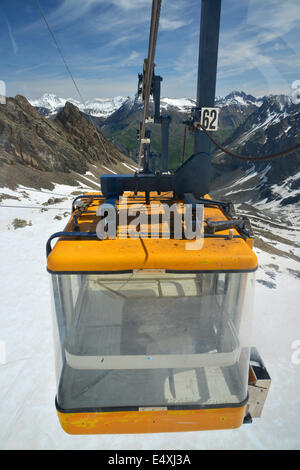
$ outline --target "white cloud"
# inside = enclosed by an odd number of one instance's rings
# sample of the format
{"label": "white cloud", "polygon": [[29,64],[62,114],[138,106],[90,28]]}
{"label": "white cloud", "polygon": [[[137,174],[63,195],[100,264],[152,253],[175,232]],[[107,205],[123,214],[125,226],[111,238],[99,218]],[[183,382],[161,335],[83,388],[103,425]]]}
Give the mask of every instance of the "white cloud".
{"label": "white cloud", "polygon": [[[272,41],[281,39],[281,48],[283,48],[283,43],[288,41],[287,37],[295,27],[299,28],[300,24],[300,5],[298,0],[288,0],[283,3],[281,0],[268,0],[268,2],[263,2],[260,0],[249,0],[247,17],[243,23],[238,27],[224,33],[221,31],[220,52],[220,66],[232,65],[233,69],[238,64],[243,64],[245,69],[263,66],[272,62],[288,60],[288,56],[284,55],[279,59],[270,54],[270,49],[266,50],[266,45]],[[293,50],[296,56],[299,56],[299,36],[298,41],[294,46]],[[279,50],[278,43],[276,49]]]}
{"label": "white cloud", "polygon": [[[14,96],[17,94],[22,94],[28,98],[33,99],[37,99],[45,93],[51,92],[63,97],[71,98],[79,100],[79,98],[71,79],[62,77],[41,77],[34,80],[26,81],[10,81],[7,85],[7,96]],[[125,75],[121,77],[113,79],[109,78],[101,79],[84,79],[75,77],[76,82],[83,97],[84,101],[98,97],[103,98],[110,98],[118,95],[123,96],[131,95],[136,93],[136,79],[135,75]]]}
{"label": "white cloud", "polygon": [[160,21],[160,30],[165,31],[171,31],[176,30],[184,26],[186,26],[190,24],[192,20],[188,21],[170,19],[166,18],[161,18]]}
{"label": "white cloud", "polygon": [[[300,25],[300,5],[298,0],[287,0],[283,2],[279,0],[269,0],[265,2],[258,0],[248,0],[247,16],[237,27],[221,31],[220,40],[218,77],[219,81],[234,79],[248,72],[249,79],[244,85],[254,93],[254,89],[263,93],[280,91],[287,92],[290,86],[290,76],[295,74],[300,64],[300,46],[298,30]],[[256,81],[260,76],[260,83],[252,83],[255,73]]]}
{"label": "white cloud", "polygon": [[132,51],[129,56],[119,63],[119,66],[123,67],[125,66],[134,65],[132,64],[137,64],[137,60],[138,58],[140,63],[140,54],[135,51]]}
{"label": "white cloud", "polygon": [[7,25],[9,35],[12,46],[12,47],[14,54],[17,54],[18,52],[18,46],[14,36],[10,25],[6,17],[5,18]]}
{"label": "white cloud", "polygon": [[[118,92],[117,83],[124,90],[124,83],[126,87],[125,95],[136,89],[136,73],[142,69],[142,59],[146,57],[151,11],[151,0],[62,0],[56,9],[46,10],[48,21],[54,30],[63,49],[67,49],[67,59],[74,76],[85,76],[84,87],[88,87],[89,97],[98,96],[111,96],[124,93]],[[254,90],[251,81],[261,79],[261,83],[272,90],[287,83],[284,75],[288,72],[295,72],[300,65],[300,55],[299,38],[295,32],[300,23],[300,0],[269,0],[265,3],[261,0],[248,0],[241,4],[240,0],[223,1],[221,22],[223,18],[220,39],[218,73],[218,84],[224,83],[224,87],[231,86],[230,79],[236,88],[239,82],[246,87],[245,91]],[[172,96],[194,96],[198,58],[200,7],[200,0],[163,0],[162,6],[159,37],[156,57],[159,73],[164,75],[163,92]],[[34,39],[45,28],[40,19],[30,25]],[[91,96],[89,93],[97,90],[96,75],[104,77],[104,90]],[[74,31],[79,32],[77,48],[70,52],[67,48],[74,35]],[[128,82],[121,77],[118,82],[114,78],[120,69],[127,76]],[[243,10],[244,17],[237,24],[236,17],[239,8]],[[54,66],[55,70],[64,71],[58,57]],[[136,72],[132,76],[126,68],[136,66]],[[66,86],[57,81],[51,81],[64,90]],[[96,39],[89,48],[89,42],[92,37]],[[28,73],[35,64],[31,63],[28,67]],[[86,51],[80,46],[86,42]],[[173,43],[169,43],[168,37],[172,37]],[[56,92],[54,88],[44,90]],[[174,41],[178,29],[180,33]],[[41,76],[41,83],[46,83]],[[249,80],[245,79],[248,72]]]}
{"label": "white cloud", "polygon": [[128,11],[131,10],[143,9],[147,7],[151,6],[152,0],[112,0],[112,3],[124,10]]}

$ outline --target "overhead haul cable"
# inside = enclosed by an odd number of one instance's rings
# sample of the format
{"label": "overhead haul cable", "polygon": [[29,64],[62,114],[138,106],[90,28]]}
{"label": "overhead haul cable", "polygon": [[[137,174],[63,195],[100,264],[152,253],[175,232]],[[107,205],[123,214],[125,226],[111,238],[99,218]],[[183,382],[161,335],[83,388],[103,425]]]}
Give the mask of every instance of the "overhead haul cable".
{"label": "overhead haul cable", "polygon": [[[81,93],[72,73],[68,64],[61,49],[51,28],[48,22],[45,14],[41,7],[39,0],[36,0],[36,3],[39,9],[42,18],[45,23],[60,56],[64,64],[66,69],[72,80],[79,97],[82,105],[86,108],[86,105]],[[110,165],[114,165],[113,164],[109,155],[105,148],[104,144],[101,140],[98,129],[94,122],[92,115],[88,115],[92,119],[90,121],[94,128],[99,141],[106,155]]]}
{"label": "overhead haul cable", "polygon": [[37,206],[32,206],[14,205],[10,205],[0,204],[0,208],[12,208],[31,209],[40,209],[38,210],[44,209],[45,211],[52,210],[61,211],[59,210],[69,211],[70,213],[70,208],[61,208],[53,207]]}

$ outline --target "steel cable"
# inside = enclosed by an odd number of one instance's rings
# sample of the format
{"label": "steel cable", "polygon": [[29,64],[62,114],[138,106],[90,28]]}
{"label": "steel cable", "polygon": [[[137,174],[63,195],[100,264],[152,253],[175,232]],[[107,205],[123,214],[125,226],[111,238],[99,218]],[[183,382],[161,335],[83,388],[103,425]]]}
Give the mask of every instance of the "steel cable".
{"label": "steel cable", "polygon": [[215,144],[217,148],[229,156],[243,160],[248,160],[253,161],[251,160],[259,161],[271,159],[281,157],[296,151],[300,150],[300,144],[298,144],[285,150],[264,156],[256,157],[258,156],[246,156],[237,154],[227,149],[217,142],[201,124],[197,123],[197,127],[200,127],[214,144]]}
{"label": "steel cable", "polygon": [[[39,0],[35,0],[40,12],[41,16],[45,23],[50,34],[57,49],[65,66],[67,71],[71,78],[79,97],[81,102],[84,107],[86,109],[86,105],[81,93],[68,64],[65,58],[61,48],[58,43],[54,34],[48,22],[44,12],[41,7]],[[96,125],[95,126],[94,120],[92,115],[88,114],[88,115],[91,119],[91,123],[93,126],[96,132],[99,142],[101,145],[107,157],[108,161],[112,166],[113,164],[109,155],[105,148],[103,143],[100,137],[99,132]]]}

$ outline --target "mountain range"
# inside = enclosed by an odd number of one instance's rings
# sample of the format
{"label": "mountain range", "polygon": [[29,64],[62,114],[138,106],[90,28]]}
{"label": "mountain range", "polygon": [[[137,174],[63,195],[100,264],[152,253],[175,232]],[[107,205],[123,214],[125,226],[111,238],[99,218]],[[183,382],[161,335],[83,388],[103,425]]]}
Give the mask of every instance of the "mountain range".
{"label": "mountain range", "polygon": [[36,108],[39,112],[47,117],[55,115],[65,106],[66,102],[69,102],[73,104],[82,112],[93,116],[106,118],[121,106],[128,98],[119,96],[111,99],[107,98],[97,98],[93,100],[90,100],[83,104],[79,101],[72,98],[61,98],[51,93],[45,93],[41,98],[33,100],[29,100],[32,106]]}
{"label": "mountain range", "polygon": [[[99,127],[105,136],[115,144],[124,153],[132,158],[135,157],[137,145],[136,134],[136,129],[138,129],[143,105],[141,101],[136,98],[128,98],[120,107],[103,121],[99,123]],[[238,126],[253,112],[260,106],[260,101],[242,92],[234,92],[224,98],[218,98],[217,103],[221,109],[220,114],[220,122],[219,129],[216,134],[218,140],[223,141],[231,135],[234,129]],[[191,110],[195,105],[195,101],[185,98],[181,99],[161,98],[161,112],[170,115],[171,119],[170,132],[170,145],[169,149],[170,161],[170,169],[176,169],[182,161],[184,133],[184,127],[182,124],[190,115]],[[161,131],[158,125],[149,124],[148,127],[151,132],[151,148],[159,157],[161,146]],[[185,157],[193,152],[193,136],[188,131],[186,142]],[[153,113],[153,106],[151,102],[149,113]]]}
{"label": "mountain range", "polygon": [[[129,105],[134,103],[136,99],[135,95],[125,97],[119,96],[112,98],[97,98],[83,102],[70,98],[62,98],[52,93],[45,93],[40,99],[29,99],[30,104],[47,117],[56,115],[59,110],[63,108],[66,102],[70,102],[79,108],[81,112],[97,117],[103,118],[107,118],[121,107],[125,103]],[[222,106],[236,105],[245,106],[250,105],[261,106],[264,97],[258,98],[240,91],[234,91],[224,97],[220,96],[216,98],[216,106],[224,107]],[[188,98],[175,98],[161,97],[161,109],[166,110],[169,108],[174,108],[181,112],[190,112],[191,108],[195,106],[195,100]]]}
{"label": "mountain range", "polygon": [[[121,152],[131,158],[135,159],[137,148],[137,132],[141,118],[143,103],[135,96],[119,97],[111,99],[98,99],[92,100],[84,105],[71,100],[87,118],[91,120],[112,143],[118,147]],[[224,97],[216,97],[216,104],[220,109],[220,122],[219,129],[215,135],[219,142],[225,142],[247,119],[251,115],[256,112],[269,97],[256,97],[241,91],[234,91]],[[195,106],[195,101],[189,98],[171,98],[163,97],[161,101],[161,112],[171,116],[170,137],[170,169],[176,169],[181,162],[183,157],[184,127],[181,123],[190,116],[191,109]],[[46,94],[41,99],[30,102],[42,116],[53,119],[65,103],[66,99],[59,98],[54,95]],[[161,133],[160,126],[149,124],[148,127],[151,132],[151,150],[160,157],[161,141]],[[188,132],[186,142],[185,157],[193,152],[193,135]],[[153,105],[151,101],[149,113],[153,113]]]}
{"label": "mountain range", "polygon": [[[79,107],[73,102],[49,94],[30,103],[23,97],[8,98],[6,106],[0,106],[0,183],[24,184],[24,177],[28,184],[51,185],[51,181],[72,181],[87,172],[94,174],[94,184],[98,186],[98,177],[103,172],[133,172],[137,168],[135,163],[137,144],[136,132],[141,118],[142,104],[136,96],[91,100],[86,107]],[[221,108],[219,129],[214,135],[217,141],[237,153],[254,156],[267,155],[292,146],[300,142],[300,105],[294,103],[290,97],[283,95],[273,95],[256,98],[248,93],[234,91],[223,98],[218,96],[215,104]],[[237,160],[214,148],[212,190],[217,195],[230,197],[241,203],[276,200],[280,205],[298,202],[300,198],[300,155],[298,151],[285,157],[263,162]],[[170,169],[175,169],[181,162],[183,150],[183,139],[184,127],[182,123],[188,116],[195,102],[188,98],[161,98],[161,110],[171,116],[170,139]],[[151,131],[151,147],[159,156],[161,135],[159,125],[149,124]],[[193,136],[188,133],[184,159],[193,153]]]}

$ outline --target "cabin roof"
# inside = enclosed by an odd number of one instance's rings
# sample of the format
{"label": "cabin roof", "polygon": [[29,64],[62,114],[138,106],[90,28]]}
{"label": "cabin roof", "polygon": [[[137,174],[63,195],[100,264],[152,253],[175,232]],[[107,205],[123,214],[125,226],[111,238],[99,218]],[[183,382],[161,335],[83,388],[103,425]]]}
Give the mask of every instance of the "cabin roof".
{"label": "cabin roof", "polygon": [[[174,239],[173,227],[171,223],[170,238],[163,238],[169,235],[169,225],[158,219],[157,215],[174,202],[170,194],[166,193],[159,194],[151,193],[149,204],[145,204],[144,194],[125,193],[126,200],[123,198],[117,202],[118,213],[116,238],[101,240],[95,236],[90,238],[82,237],[74,232],[75,225],[74,212],[65,228],[64,232],[73,232],[71,237],[60,236],[48,257],[47,264],[48,271],[52,273],[96,273],[133,271],[142,269],[189,272],[193,271],[210,272],[241,272],[257,270],[257,258],[252,249],[254,240],[243,235],[236,229],[219,232],[215,235],[205,236],[203,240]],[[79,233],[85,232],[94,233],[100,218],[95,213],[103,201],[94,197],[100,193],[87,193],[90,198],[84,212],[76,220]],[[130,224],[137,214],[131,215],[128,222],[123,218],[128,208],[134,212],[142,205],[146,212],[149,223],[140,225],[140,234],[132,238],[136,231],[132,232]],[[230,220],[219,207],[204,207],[204,220]],[[177,201],[177,213],[183,213],[184,207],[182,201]],[[124,238],[130,229],[131,237]],[[151,208],[152,219],[149,217]],[[151,238],[150,229],[153,234]]]}

